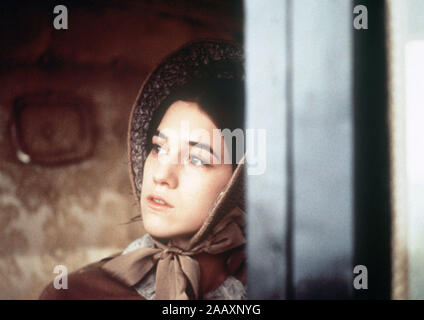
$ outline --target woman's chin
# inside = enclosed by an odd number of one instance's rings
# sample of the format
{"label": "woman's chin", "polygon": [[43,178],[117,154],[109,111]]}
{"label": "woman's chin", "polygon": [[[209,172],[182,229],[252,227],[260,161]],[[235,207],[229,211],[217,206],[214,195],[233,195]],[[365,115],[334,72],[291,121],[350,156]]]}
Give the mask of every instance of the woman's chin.
{"label": "woman's chin", "polygon": [[171,238],[171,235],[167,232],[167,227],[162,225],[161,226],[153,225],[150,224],[145,222],[144,224],[144,228],[146,232],[152,236],[152,237],[162,239],[167,239]]}

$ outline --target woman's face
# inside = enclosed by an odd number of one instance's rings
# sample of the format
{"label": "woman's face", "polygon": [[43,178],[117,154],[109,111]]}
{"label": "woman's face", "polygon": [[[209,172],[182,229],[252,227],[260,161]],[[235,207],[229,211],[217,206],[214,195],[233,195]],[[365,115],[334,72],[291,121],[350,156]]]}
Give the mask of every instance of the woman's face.
{"label": "woman's face", "polygon": [[[232,164],[224,164],[223,160],[228,151],[223,138],[207,114],[203,112],[196,103],[176,101],[167,110],[152,139],[153,147],[146,160],[144,167],[140,202],[142,215],[146,231],[153,236],[167,239],[171,238],[175,241],[187,241],[201,226],[205,220],[211,207],[219,194],[228,182],[232,175]],[[219,163],[217,159],[222,159]]]}

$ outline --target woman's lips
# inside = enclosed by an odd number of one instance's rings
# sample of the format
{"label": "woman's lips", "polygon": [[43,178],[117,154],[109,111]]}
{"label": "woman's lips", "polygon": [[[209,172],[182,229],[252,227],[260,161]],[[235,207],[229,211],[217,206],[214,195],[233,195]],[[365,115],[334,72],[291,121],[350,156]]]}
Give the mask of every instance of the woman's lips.
{"label": "woman's lips", "polygon": [[164,210],[169,209],[174,207],[170,204],[163,198],[157,195],[151,194],[149,195],[148,195],[146,199],[147,201],[147,205],[152,208],[156,210]]}

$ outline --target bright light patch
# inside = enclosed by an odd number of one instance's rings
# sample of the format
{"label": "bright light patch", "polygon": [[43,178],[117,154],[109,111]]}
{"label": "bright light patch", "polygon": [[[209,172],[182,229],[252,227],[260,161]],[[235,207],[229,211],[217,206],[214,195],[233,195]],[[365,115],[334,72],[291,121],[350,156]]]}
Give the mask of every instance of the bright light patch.
{"label": "bright light patch", "polygon": [[405,58],[406,80],[406,152],[407,174],[407,197],[408,219],[409,275],[410,299],[424,299],[424,275],[421,268],[424,264],[424,197],[424,41],[414,41],[408,43],[406,47]]}
{"label": "bright light patch", "polygon": [[408,43],[406,47],[406,97],[407,145],[407,156],[408,178],[412,181],[424,181],[424,41],[414,41]]}

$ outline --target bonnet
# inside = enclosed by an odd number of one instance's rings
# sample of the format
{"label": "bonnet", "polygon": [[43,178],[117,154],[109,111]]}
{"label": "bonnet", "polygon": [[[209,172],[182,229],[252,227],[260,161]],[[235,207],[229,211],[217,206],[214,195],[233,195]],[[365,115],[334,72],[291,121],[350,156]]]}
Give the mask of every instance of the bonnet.
{"label": "bonnet", "polygon": [[[146,276],[149,271],[156,267],[156,299],[199,299],[200,268],[193,256],[202,252],[217,254],[238,248],[244,248],[244,212],[245,208],[244,189],[244,156],[233,172],[231,179],[212,205],[207,218],[199,230],[194,234],[186,248],[176,248],[171,243],[165,244],[154,240],[155,247],[138,249],[129,253],[119,255],[103,265],[103,269],[129,286],[134,286]],[[192,81],[210,79],[231,79],[244,81],[244,57],[242,48],[234,42],[225,40],[202,40],[189,43],[165,58],[144,81],[131,113],[128,132],[128,148],[129,170],[133,192],[139,204],[143,175],[143,167],[149,151],[148,130],[155,113],[161,104],[170,94],[173,88],[182,87]],[[232,266],[244,263],[244,250],[238,250],[236,255],[230,256]]]}

